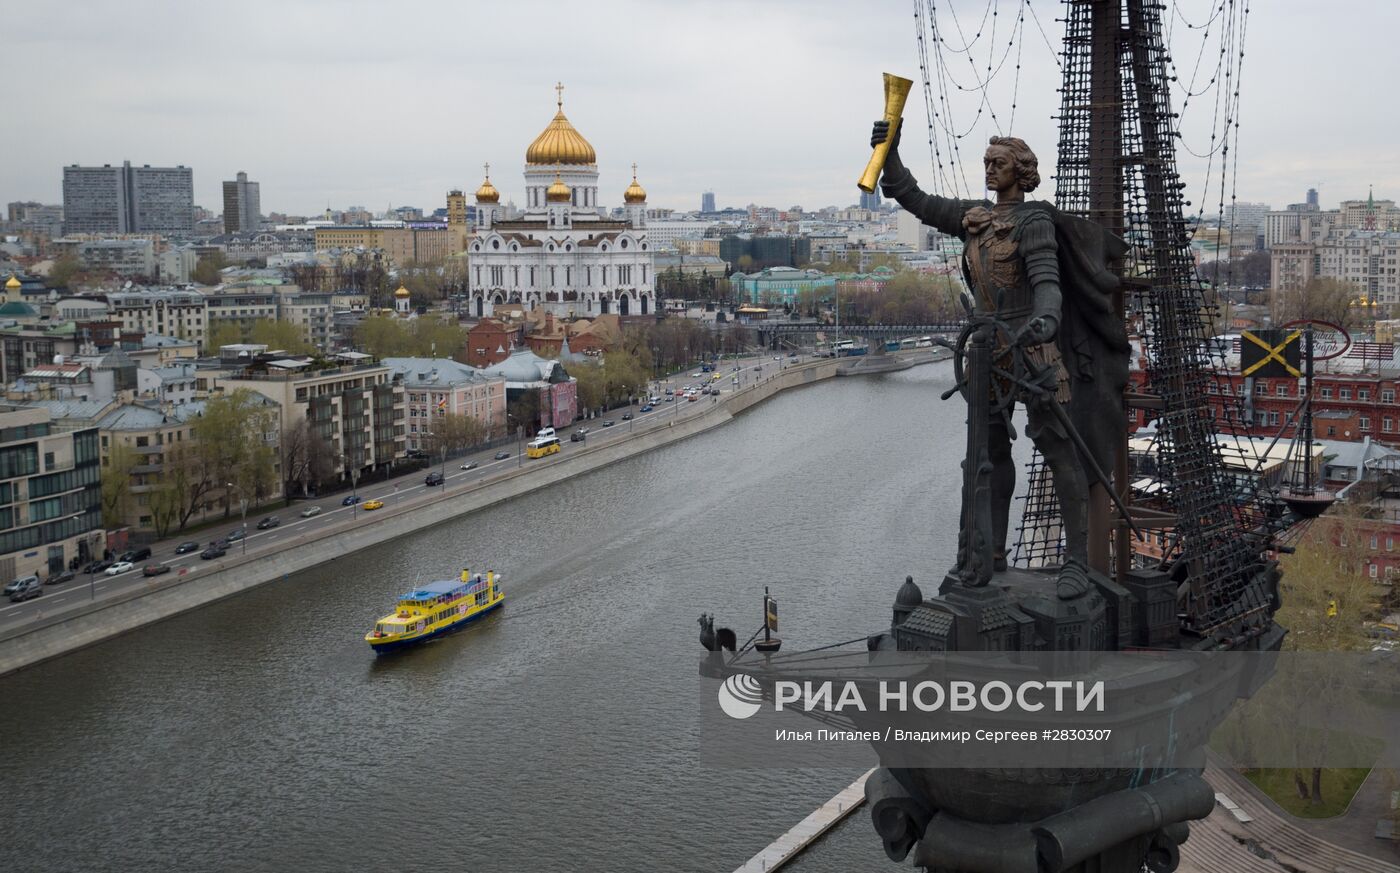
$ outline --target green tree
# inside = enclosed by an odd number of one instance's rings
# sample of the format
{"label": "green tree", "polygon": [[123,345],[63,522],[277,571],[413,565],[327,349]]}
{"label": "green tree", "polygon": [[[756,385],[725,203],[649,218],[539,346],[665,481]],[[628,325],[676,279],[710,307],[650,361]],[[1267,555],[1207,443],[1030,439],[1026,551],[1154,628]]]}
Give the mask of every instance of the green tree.
{"label": "green tree", "polygon": [[289,321],[268,318],[255,321],[250,331],[249,342],[268,345],[269,350],[283,351],[296,355],[307,355],[315,353],[315,348],[306,338],[303,328]]}
{"label": "green tree", "polygon": [[568,364],[568,372],[576,379],[576,399],[580,411],[592,412],[602,408],[605,398],[604,377],[602,365],[594,360]]}
{"label": "green tree", "polygon": [[522,428],[526,434],[533,434],[539,427],[540,409],[540,401],[537,390],[526,390],[507,405],[507,416],[511,429]]}
{"label": "green tree", "polygon": [[1353,306],[1353,301],[1365,300],[1365,292],[1357,285],[1337,279],[1316,277],[1301,288],[1282,292],[1275,292],[1273,304],[1274,321],[1278,323],[1309,318],[1329,321],[1347,327],[1355,326],[1360,320],[1361,311]]}
{"label": "green tree", "polygon": [[315,431],[305,418],[282,433],[279,443],[281,454],[281,467],[284,478],[284,494],[289,498],[294,491],[306,496],[319,490],[322,484],[333,478],[337,471],[337,467],[333,449],[328,442]]}
{"label": "green tree", "polygon": [[264,403],[261,396],[245,387],[229,393],[215,395],[207,399],[203,415],[195,421],[192,430],[200,449],[205,467],[216,488],[231,486],[225,495],[225,517],[230,516],[233,499],[247,500],[251,506],[273,493],[276,481],[277,458],[274,448],[265,437],[268,432],[275,432],[277,413]]}
{"label": "green tree", "polygon": [[221,346],[243,343],[245,338],[239,322],[232,320],[221,320],[211,324],[205,342],[205,354],[215,354]]}
{"label": "green tree", "polygon": [[170,490],[168,495],[161,493],[162,509],[174,512],[180,530],[184,530],[192,517],[203,508],[214,488],[214,481],[205,463],[206,447],[199,445],[193,440],[165,447],[162,474],[162,486],[168,486]]}
{"label": "green tree", "polygon": [[355,344],[359,350],[379,358],[408,355],[411,351],[413,344],[412,338],[401,322],[395,319],[381,316],[373,316],[363,320],[355,329]]}
{"label": "green tree", "polygon": [[179,520],[184,507],[184,502],[178,487],[170,477],[163,475],[147,492],[149,510],[157,537],[163,538],[169,535],[174,524]]}
{"label": "green tree", "polygon": [[101,481],[102,517],[104,527],[113,528],[125,526],[132,500],[131,481],[132,469],[145,460],[130,447],[114,439],[113,444],[103,462]]}
{"label": "green tree", "polygon": [[221,250],[214,250],[200,257],[191,276],[192,280],[198,284],[207,286],[218,285],[221,280],[221,271],[229,265],[226,258]]}
{"label": "green tree", "polygon": [[71,252],[60,257],[53,263],[45,280],[46,287],[53,288],[68,288],[82,270],[82,264],[76,254]]}

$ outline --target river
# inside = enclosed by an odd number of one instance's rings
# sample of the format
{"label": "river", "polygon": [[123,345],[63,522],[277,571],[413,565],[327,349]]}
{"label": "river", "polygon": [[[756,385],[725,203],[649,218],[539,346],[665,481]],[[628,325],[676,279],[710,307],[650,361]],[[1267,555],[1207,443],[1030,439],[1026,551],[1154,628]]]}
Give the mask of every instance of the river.
{"label": "river", "polygon": [[[877,377],[838,379],[782,394],[717,430],[266,586],[0,680],[0,782],[5,788],[0,867],[13,870],[333,871],[395,869],[486,871],[731,871],[859,774],[840,770],[739,772],[704,767],[697,755],[697,616],[704,610],[741,629],[756,624],[764,584],[779,598],[789,647],[821,645],[887,627],[894,591],[910,572],[930,590],[953,559],[963,415],[961,402],[937,400],[952,378],[945,363]],[[503,613],[472,629],[397,656],[376,659],[360,636],[414,581],[452,576],[463,566],[506,570],[508,601]],[[790,869],[804,873],[889,867],[864,812],[854,816]]]}

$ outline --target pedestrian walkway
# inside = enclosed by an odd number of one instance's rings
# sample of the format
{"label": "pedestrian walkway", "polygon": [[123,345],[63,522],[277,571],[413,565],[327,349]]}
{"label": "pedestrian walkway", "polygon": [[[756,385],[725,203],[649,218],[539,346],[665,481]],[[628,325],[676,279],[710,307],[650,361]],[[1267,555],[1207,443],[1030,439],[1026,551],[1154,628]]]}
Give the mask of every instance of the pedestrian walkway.
{"label": "pedestrian walkway", "polygon": [[798,855],[812,843],[865,802],[865,783],[873,772],[872,768],[736,870],[735,873],[764,873],[777,869]]}
{"label": "pedestrian walkway", "polygon": [[1375,841],[1375,852],[1364,854],[1329,841],[1310,826],[1280,812],[1274,804],[1261,796],[1245,778],[1230,770],[1213,765],[1206,767],[1205,777],[1218,794],[1218,804],[1206,820],[1191,823],[1191,838],[1182,846],[1179,873],[1342,873],[1400,873],[1400,865],[1381,858],[1392,850],[1389,843]]}

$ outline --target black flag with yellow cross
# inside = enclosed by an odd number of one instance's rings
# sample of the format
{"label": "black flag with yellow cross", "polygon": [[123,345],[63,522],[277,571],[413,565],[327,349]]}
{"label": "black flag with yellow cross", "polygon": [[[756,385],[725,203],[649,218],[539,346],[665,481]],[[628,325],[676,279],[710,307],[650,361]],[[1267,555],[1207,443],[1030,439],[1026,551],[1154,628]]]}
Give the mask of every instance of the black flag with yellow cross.
{"label": "black flag with yellow cross", "polygon": [[1301,330],[1272,329],[1267,330],[1244,331],[1241,335],[1240,363],[1242,375],[1263,378],[1297,378],[1301,376]]}

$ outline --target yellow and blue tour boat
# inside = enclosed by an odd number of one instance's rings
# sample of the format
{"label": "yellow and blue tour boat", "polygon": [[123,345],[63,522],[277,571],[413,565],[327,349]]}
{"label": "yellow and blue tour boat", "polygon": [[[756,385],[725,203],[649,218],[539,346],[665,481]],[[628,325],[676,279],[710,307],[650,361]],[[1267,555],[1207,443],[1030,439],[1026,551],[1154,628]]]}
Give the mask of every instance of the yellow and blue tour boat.
{"label": "yellow and blue tour boat", "polygon": [[503,604],[502,575],[488,570],[484,575],[464,569],[459,579],[430,582],[404,595],[399,601],[396,611],[379,619],[365,639],[377,653],[383,653],[419,643],[448,633],[486,615]]}

